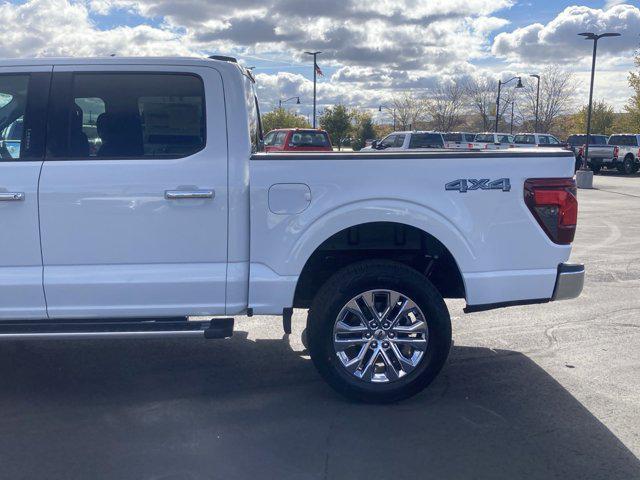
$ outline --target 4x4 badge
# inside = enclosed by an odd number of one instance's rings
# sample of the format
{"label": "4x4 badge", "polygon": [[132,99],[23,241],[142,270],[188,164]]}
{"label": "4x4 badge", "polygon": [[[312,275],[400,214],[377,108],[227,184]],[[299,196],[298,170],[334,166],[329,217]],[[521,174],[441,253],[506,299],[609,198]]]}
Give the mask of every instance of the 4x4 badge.
{"label": "4x4 badge", "polygon": [[491,181],[490,179],[460,179],[450,182],[445,185],[445,190],[450,191],[457,191],[460,193],[465,193],[469,191],[480,190],[500,190],[504,192],[508,192],[511,190],[510,179],[508,178],[502,178],[500,179]]}

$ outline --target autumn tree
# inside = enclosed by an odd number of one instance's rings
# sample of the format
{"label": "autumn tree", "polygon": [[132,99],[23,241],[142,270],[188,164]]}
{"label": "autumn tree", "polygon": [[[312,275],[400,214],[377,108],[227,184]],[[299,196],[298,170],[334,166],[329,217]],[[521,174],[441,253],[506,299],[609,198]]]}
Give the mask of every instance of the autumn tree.
{"label": "autumn tree", "polygon": [[419,123],[424,122],[427,116],[428,102],[424,97],[420,96],[413,92],[404,92],[393,98],[392,105],[396,113],[396,117],[399,128],[405,130],[414,128],[418,128]]}
{"label": "autumn tree", "polygon": [[363,113],[358,113],[353,115],[353,128],[355,136],[354,140],[352,144],[353,149],[357,151],[363,148],[366,144],[367,140],[372,140],[376,138],[376,134],[371,114],[367,112]]}
{"label": "autumn tree", "polygon": [[451,82],[438,85],[429,99],[427,103],[426,109],[432,120],[432,128],[438,131],[444,132],[453,131],[462,124],[462,115],[465,108],[466,92],[462,85],[458,83]]}
{"label": "autumn tree", "polygon": [[[592,106],[591,125],[591,133],[607,135],[611,134],[615,123],[616,117],[613,107],[603,100],[601,101],[595,101]],[[588,105],[585,105],[576,113],[572,117],[571,123],[573,131],[581,133],[586,132],[586,128],[588,113]]]}
{"label": "autumn tree", "polygon": [[264,132],[267,133],[272,130],[283,128],[310,128],[310,124],[306,118],[282,107],[274,110],[262,116],[262,123]]}
{"label": "autumn tree", "polygon": [[[477,127],[480,131],[493,131],[495,124],[496,105],[497,93],[497,82],[489,78],[472,78],[466,82],[463,88],[466,93],[471,110],[477,115],[479,121]],[[504,87],[501,93],[500,106],[500,110],[499,114],[501,118],[510,107],[512,102],[513,88]]]}
{"label": "autumn tree", "polygon": [[341,148],[344,140],[349,137],[352,132],[352,113],[343,105],[338,104],[332,107],[326,107],[319,120],[321,128],[327,131],[331,139],[333,145],[338,147],[339,151]]}
{"label": "autumn tree", "polygon": [[[545,68],[540,74],[540,88],[538,122],[538,133],[549,133],[559,128],[558,123],[566,114],[570,113],[572,105],[572,98],[575,92],[576,83],[574,75],[566,71],[555,65]],[[518,103],[524,119],[535,119],[537,91],[537,80],[534,79],[525,83],[525,88],[518,93]]]}
{"label": "autumn tree", "polygon": [[627,131],[634,132],[640,132],[640,51],[637,50],[634,61],[636,68],[636,72],[630,72],[628,79],[630,87],[633,91],[632,95],[625,106],[625,111],[626,113],[624,121]]}

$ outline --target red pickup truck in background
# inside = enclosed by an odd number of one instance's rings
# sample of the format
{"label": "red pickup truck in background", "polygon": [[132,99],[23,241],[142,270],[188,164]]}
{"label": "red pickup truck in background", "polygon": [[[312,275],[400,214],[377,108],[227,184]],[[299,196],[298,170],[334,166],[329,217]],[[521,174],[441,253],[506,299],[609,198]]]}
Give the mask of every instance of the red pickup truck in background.
{"label": "red pickup truck in background", "polygon": [[332,145],[327,131],[316,129],[303,129],[294,128],[290,129],[281,129],[273,130],[266,135],[264,140],[265,152],[300,151],[333,151]]}

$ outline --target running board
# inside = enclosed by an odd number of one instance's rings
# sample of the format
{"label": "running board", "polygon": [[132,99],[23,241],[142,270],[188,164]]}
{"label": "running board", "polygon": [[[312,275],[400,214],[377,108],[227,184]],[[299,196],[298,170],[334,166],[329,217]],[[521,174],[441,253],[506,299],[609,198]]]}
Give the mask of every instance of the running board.
{"label": "running board", "polygon": [[64,339],[87,338],[140,338],[163,337],[197,337],[209,339],[222,339],[233,336],[234,318],[217,318],[212,320],[198,321],[188,321],[185,317],[176,319],[99,319],[95,320],[25,321],[0,321],[0,340],[15,339]]}

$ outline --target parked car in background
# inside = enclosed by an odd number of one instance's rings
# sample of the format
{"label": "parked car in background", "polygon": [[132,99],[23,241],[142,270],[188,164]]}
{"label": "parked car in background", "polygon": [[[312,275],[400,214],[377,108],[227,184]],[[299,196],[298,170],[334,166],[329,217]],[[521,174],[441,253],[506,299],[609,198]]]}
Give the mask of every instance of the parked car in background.
{"label": "parked car in background", "polygon": [[513,147],[514,141],[514,136],[510,134],[504,133],[485,132],[476,134],[474,138],[474,148],[485,149],[500,149]]}
{"label": "parked car in background", "polygon": [[264,137],[265,152],[290,151],[333,151],[332,145],[327,131],[316,129],[296,129],[280,129],[271,131]]}
{"label": "parked car in background", "polygon": [[445,148],[454,149],[461,149],[465,150],[472,149],[474,140],[476,134],[467,132],[448,132],[443,134],[445,144]]}
{"label": "parked car in background", "polygon": [[553,135],[542,133],[521,133],[514,136],[514,147],[555,147],[566,146]]}
{"label": "parked car in background", "polygon": [[640,168],[640,134],[617,134],[609,137],[608,144],[618,148],[617,155],[617,161],[615,166],[620,173],[629,174],[634,174],[638,172]]}
{"label": "parked car in background", "polygon": [[[575,168],[576,170],[580,168],[582,161],[582,155],[579,150],[586,144],[586,134],[573,134],[568,137],[565,142],[568,148],[574,153],[576,160],[576,164]],[[608,138],[606,135],[598,134],[590,134],[590,146],[597,145],[607,145]]]}
{"label": "parked car in background", "polygon": [[443,149],[445,145],[444,139],[442,134],[438,132],[426,131],[402,131],[392,133],[380,141],[374,141],[370,147],[362,150],[371,150],[398,151],[409,150],[432,149]]}

